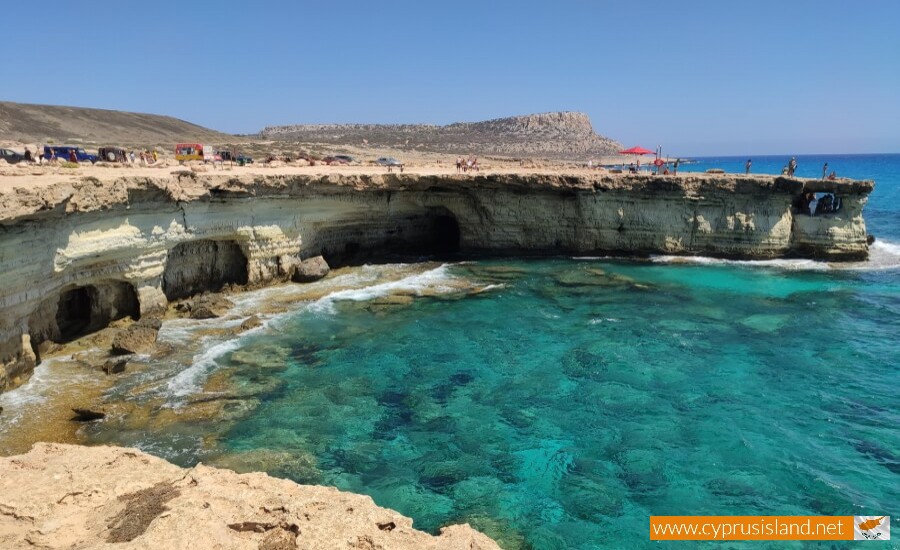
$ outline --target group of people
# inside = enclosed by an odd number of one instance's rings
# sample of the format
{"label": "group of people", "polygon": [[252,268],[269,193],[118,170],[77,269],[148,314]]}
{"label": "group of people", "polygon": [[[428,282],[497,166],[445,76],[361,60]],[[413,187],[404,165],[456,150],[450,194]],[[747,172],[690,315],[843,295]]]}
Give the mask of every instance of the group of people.
{"label": "group of people", "polygon": [[69,149],[67,156],[64,158],[57,157],[55,149],[49,147],[49,154],[40,155],[40,145],[34,155],[28,147],[26,147],[23,155],[25,162],[43,164],[43,160],[51,161],[59,159],[63,161],[74,163],[78,163],[78,156],[76,150],[73,148]]}
{"label": "group of people", "polygon": [[828,193],[817,199],[815,192],[807,192],[797,198],[794,205],[798,213],[812,216],[816,216],[829,213],[835,213],[841,210],[842,204],[842,198],[834,194]]}
{"label": "group of people", "polygon": [[[148,151],[150,150],[141,150],[139,156],[141,165],[150,164],[155,164],[158,160],[158,154],[156,150]],[[130,162],[133,164],[135,161],[135,155],[134,151],[129,152]]]}
{"label": "group of people", "polygon": [[465,160],[459,155],[456,160],[456,165],[457,173],[467,172],[470,170],[478,171],[480,169],[477,158],[473,155],[471,155]]}
{"label": "group of people", "polygon": [[[796,171],[797,165],[796,157],[792,157],[788,164],[783,167],[781,174],[790,177],[794,177]],[[829,166],[827,162],[825,162],[822,168],[822,174],[821,179],[836,180],[837,176],[836,172],[833,169],[829,174],[828,171]],[[747,173],[749,173],[751,160],[747,160]]]}

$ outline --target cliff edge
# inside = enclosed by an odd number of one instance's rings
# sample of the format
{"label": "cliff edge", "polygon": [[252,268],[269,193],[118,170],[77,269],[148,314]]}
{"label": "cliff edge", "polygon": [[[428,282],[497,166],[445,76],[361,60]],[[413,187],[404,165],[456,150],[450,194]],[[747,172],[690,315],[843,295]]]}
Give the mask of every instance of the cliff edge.
{"label": "cliff edge", "polygon": [[[229,285],[252,287],[304,279],[296,274],[303,261],[320,256],[331,267],[397,258],[562,255],[699,255],[748,259],[796,257],[836,261],[864,260],[868,253],[866,226],[862,211],[874,182],[803,180],[780,177],[706,174],[670,176],[582,173],[483,173],[478,175],[364,174],[200,175],[184,170],[152,177],[134,176],[103,181],[92,177],[0,193],[0,392],[23,383],[40,360],[42,343],[62,343],[100,329],[126,316],[136,319],[165,309],[171,301],[207,290],[215,291]],[[797,201],[810,192],[833,193],[841,207],[838,211],[814,217],[797,210]]]}
{"label": "cliff edge", "polygon": [[484,550],[500,548],[492,540],[465,524],[442,528],[438,537],[413,529],[411,519],[376,505],[370,497],[343,492],[331,487],[305,486],[259,473],[241,474],[200,465],[186,470],[134,449],[115,447],[91,447],[38,443],[27,454],[0,459],[0,547],[7,549],[31,548],[210,549],[214,548],[274,550],[297,548],[336,549],[449,549]]}

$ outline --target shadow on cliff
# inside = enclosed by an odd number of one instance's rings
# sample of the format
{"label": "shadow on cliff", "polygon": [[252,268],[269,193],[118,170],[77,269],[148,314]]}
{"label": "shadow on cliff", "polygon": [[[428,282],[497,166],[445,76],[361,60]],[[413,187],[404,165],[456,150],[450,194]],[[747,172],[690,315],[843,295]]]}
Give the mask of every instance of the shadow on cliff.
{"label": "shadow on cliff", "polygon": [[[395,229],[378,242],[361,242],[364,240],[345,239],[342,244],[322,246],[321,253],[330,267],[354,266],[369,263],[388,263],[431,260],[458,260],[462,258],[461,249],[461,230],[456,217],[446,208],[434,208],[421,215],[411,215],[399,220]],[[341,241],[325,232],[323,241],[328,242]],[[341,231],[346,235],[348,227],[342,227]],[[361,238],[364,234],[360,229],[357,233]]]}

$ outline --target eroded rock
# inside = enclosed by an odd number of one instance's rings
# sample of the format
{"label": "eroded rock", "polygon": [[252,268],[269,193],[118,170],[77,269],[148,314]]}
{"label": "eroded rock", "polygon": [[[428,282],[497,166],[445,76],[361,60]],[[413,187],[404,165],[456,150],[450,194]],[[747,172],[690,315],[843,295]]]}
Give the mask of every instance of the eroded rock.
{"label": "eroded rock", "polygon": [[136,324],[132,326],[122,330],[114,337],[111,348],[112,353],[118,355],[125,355],[147,353],[151,352],[155,347],[158,334],[158,329]]}
{"label": "eroded rock", "polygon": [[235,306],[232,302],[220,294],[205,293],[186,300],[178,304],[175,309],[188,317],[195,319],[206,319],[217,318],[227,314],[230,309]]}
{"label": "eroded rock", "polygon": [[302,261],[297,267],[292,278],[294,282],[304,283],[313,282],[323,278],[330,272],[330,268],[323,256],[317,256]]}
{"label": "eroded rock", "polygon": [[127,363],[130,359],[129,355],[124,357],[118,357],[107,360],[102,367],[103,372],[108,375],[121,373],[125,371]]}
{"label": "eroded rock", "polygon": [[285,549],[298,548],[346,548],[349,541],[367,541],[364,547],[397,550],[494,550],[500,547],[486,536],[465,525],[446,526],[437,537],[414,529],[411,519],[375,505],[370,497],[339,491],[332,487],[301,485],[259,473],[242,474],[201,465],[186,470],[136,450],[117,447],[91,447],[38,443],[27,454],[0,458],[0,509],[8,519],[0,533],[0,548],[43,548],[47,549],[107,547],[111,542],[125,547],[210,549],[215,548]]}
{"label": "eroded rock", "polygon": [[243,321],[240,326],[241,330],[244,331],[259,327],[263,324],[261,319],[256,315],[252,315]]}

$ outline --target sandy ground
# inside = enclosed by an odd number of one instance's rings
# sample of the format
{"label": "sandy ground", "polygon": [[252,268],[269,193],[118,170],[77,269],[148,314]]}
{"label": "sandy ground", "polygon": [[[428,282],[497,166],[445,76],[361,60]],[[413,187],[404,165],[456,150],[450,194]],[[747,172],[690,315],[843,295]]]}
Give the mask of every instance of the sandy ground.
{"label": "sandy ground", "polygon": [[[326,165],[320,162],[311,167],[304,161],[264,163],[259,162],[242,167],[228,163],[214,165],[195,162],[180,166],[172,152],[156,148],[161,155],[157,163],[151,165],[108,163],[99,163],[93,166],[84,162],[76,168],[65,168],[57,164],[25,164],[7,165],[0,160],[0,193],[12,191],[16,188],[32,188],[63,182],[76,182],[85,177],[94,177],[104,181],[124,177],[144,176],[157,177],[188,169],[207,174],[252,175],[285,175],[376,174],[387,173],[388,169],[373,162],[378,157],[393,157],[404,163],[404,173],[424,175],[451,175],[457,173],[455,164],[457,156],[437,153],[401,151],[390,149],[363,149],[348,146],[333,149],[349,153],[362,162],[352,165]],[[478,158],[480,170],[467,172],[471,175],[522,173],[555,174],[587,173],[586,162],[568,162],[527,159]],[[594,165],[627,165],[635,161],[634,155],[611,155],[591,159]],[[270,141],[271,153],[279,157],[286,154],[296,157],[296,150],[304,148],[295,144]],[[41,144],[0,141],[0,147],[23,153],[26,147],[33,151],[41,150]],[[645,156],[640,159],[642,169],[652,161],[651,156]]]}

